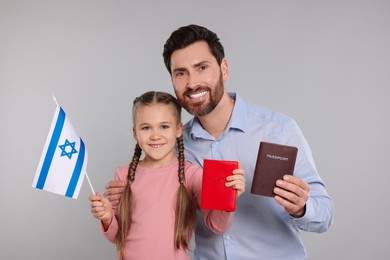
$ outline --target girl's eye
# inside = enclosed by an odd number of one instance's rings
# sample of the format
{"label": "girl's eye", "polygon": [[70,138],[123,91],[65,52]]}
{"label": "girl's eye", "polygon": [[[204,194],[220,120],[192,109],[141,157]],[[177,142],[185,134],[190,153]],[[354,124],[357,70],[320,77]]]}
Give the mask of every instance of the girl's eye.
{"label": "girl's eye", "polygon": [[141,128],[141,130],[145,130],[145,131],[150,129],[150,127],[145,126]]}
{"label": "girl's eye", "polygon": [[162,125],[161,128],[164,129],[168,129],[170,127],[167,125]]}

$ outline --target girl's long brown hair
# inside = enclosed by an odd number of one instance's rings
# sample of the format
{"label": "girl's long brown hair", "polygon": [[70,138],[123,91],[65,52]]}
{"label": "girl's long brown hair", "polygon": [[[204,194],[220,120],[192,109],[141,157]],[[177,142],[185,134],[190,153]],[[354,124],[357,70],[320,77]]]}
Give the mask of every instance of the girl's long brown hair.
{"label": "girl's long brown hair", "polygon": [[[189,245],[189,241],[192,234],[196,216],[196,210],[194,202],[189,195],[185,186],[185,167],[184,146],[182,136],[177,138],[178,158],[179,165],[178,170],[178,178],[180,185],[177,194],[175,213],[174,241],[173,242],[176,249],[182,248],[188,251]],[[135,147],[133,156],[129,168],[127,178],[128,185],[126,187],[123,193],[119,204],[117,213],[118,225],[118,230],[115,241],[118,255],[120,255],[123,260],[126,238],[131,229],[132,199],[131,188],[131,184],[135,179],[135,174],[138,163],[142,153],[141,148],[137,142]],[[151,91],[145,93],[133,101],[133,124],[135,124],[135,118],[138,107],[142,105],[149,105],[161,103],[168,105],[172,105],[175,109],[178,125],[181,121],[181,107],[176,98],[169,94],[164,92],[157,92]]]}

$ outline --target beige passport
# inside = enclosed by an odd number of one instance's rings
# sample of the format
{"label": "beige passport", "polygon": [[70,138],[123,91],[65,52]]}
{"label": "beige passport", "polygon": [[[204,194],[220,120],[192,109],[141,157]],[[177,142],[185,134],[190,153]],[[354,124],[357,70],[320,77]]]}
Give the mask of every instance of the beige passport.
{"label": "beige passport", "polygon": [[251,189],[251,193],[254,194],[273,197],[275,195],[273,190],[276,186],[276,182],[278,179],[282,179],[284,175],[288,174],[293,175],[298,149],[296,147],[273,143],[265,142],[260,142],[259,150]]}

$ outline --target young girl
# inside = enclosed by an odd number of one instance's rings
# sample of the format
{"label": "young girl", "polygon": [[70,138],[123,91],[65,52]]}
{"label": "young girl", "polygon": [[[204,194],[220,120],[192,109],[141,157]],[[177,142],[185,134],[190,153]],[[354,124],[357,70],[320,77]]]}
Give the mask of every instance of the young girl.
{"label": "young girl", "polygon": [[[137,142],[132,160],[130,165],[119,167],[115,174],[115,180],[119,180],[127,184],[117,209],[108,200],[98,194],[89,196],[94,217],[101,220],[103,233],[108,240],[116,243],[118,259],[190,259],[188,254],[189,244],[196,219],[196,206],[200,201],[202,178],[202,170],[196,165],[184,160],[184,149],[182,137],[181,108],[176,99],[172,95],[162,92],[147,92],[133,101],[133,135]],[[223,233],[229,228],[232,222],[234,213],[214,210],[203,210],[202,212],[207,226],[215,233]],[[237,197],[243,193],[245,186],[244,173],[242,169],[237,169],[227,179],[226,186],[237,190]],[[177,142],[178,157],[175,150]],[[142,150],[145,154],[141,160]]]}

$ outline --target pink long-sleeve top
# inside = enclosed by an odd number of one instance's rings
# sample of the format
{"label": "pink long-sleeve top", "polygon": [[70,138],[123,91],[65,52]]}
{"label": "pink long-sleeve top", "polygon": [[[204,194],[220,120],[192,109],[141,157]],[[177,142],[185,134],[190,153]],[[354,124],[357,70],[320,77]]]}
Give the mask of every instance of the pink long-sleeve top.
{"label": "pink long-sleeve top", "polygon": [[[135,180],[131,185],[133,200],[133,206],[131,229],[127,237],[124,251],[125,259],[138,259],[142,260],[146,259],[150,260],[157,259],[190,259],[187,251],[182,249],[178,250],[174,249],[174,238],[175,206],[179,184],[178,177],[178,161],[167,167],[157,169],[138,166],[136,171]],[[202,210],[205,223],[214,233],[223,233],[228,230],[232,223],[234,213],[216,210]],[[199,166],[186,162],[185,167],[185,184],[188,192],[193,199],[200,203],[202,180],[202,170]],[[118,229],[118,223],[115,217],[106,232],[101,228],[103,233],[108,240],[113,242]],[[117,168],[114,179],[125,182],[127,178],[128,165]]]}

